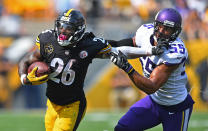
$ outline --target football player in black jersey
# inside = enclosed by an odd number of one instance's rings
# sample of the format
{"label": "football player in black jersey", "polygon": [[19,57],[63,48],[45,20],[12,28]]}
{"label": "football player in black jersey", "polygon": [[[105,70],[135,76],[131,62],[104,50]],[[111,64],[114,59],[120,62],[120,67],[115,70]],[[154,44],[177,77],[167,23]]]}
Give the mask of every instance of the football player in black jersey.
{"label": "football player in black jersey", "polygon": [[[45,119],[45,125],[46,131],[75,131],[85,113],[86,105],[86,100],[83,88],[84,81],[87,71],[89,65],[95,57],[99,55],[106,54],[113,50],[110,44],[106,40],[94,36],[93,33],[85,32],[86,25],[85,23],[85,19],[79,10],[70,9],[65,12],[58,17],[55,22],[55,26],[54,30],[47,30],[39,34],[36,40],[36,48],[32,52],[27,54],[19,63],[19,73],[21,80],[22,84],[29,85],[36,85],[41,84],[47,82],[47,86],[46,95],[48,99],[47,104],[48,107],[46,112]],[[45,75],[39,77],[35,75],[37,67],[32,70],[28,75],[27,73],[27,69],[29,65],[36,61],[44,61],[50,66],[51,74]],[[152,52],[148,53],[145,51],[141,51],[141,54],[147,55],[151,55]],[[139,51],[142,50],[140,47]]]}
{"label": "football player in black jersey", "polygon": [[[83,89],[83,85],[86,74],[88,67],[92,60],[98,54],[106,53],[111,50],[111,46],[104,39],[95,37],[92,33],[85,33],[86,24],[83,16],[79,10],[70,9],[62,14],[56,19],[55,24],[55,30],[47,30],[39,34],[36,40],[36,44],[37,48],[31,53],[29,53],[20,61],[19,66],[19,73],[23,84],[41,84],[47,81],[47,89],[46,94],[48,98],[47,105],[48,106],[45,117],[45,127],[47,131],[72,131],[76,130],[81,120],[84,115],[86,107],[86,102],[85,95]],[[44,61],[49,65],[51,70],[51,74],[38,77],[35,76],[36,68],[27,75],[27,69],[30,64],[35,61]]]}

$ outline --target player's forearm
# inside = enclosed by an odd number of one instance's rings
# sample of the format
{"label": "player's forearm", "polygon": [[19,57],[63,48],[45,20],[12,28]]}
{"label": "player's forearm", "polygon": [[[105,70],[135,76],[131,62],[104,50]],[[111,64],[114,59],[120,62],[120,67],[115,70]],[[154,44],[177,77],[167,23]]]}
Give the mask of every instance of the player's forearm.
{"label": "player's forearm", "polygon": [[27,70],[29,63],[29,55],[27,54],[26,56],[22,58],[20,62],[19,61],[18,70],[19,76],[21,76],[23,74],[27,74]]}
{"label": "player's forearm", "polygon": [[127,56],[128,59],[138,58],[139,57],[152,55],[152,48],[143,48],[135,47],[123,46],[121,47],[116,47],[116,50],[120,50],[123,54]]}
{"label": "player's forearm", "polygon": [[112,47],[116,47],[125,46],[134,46],[133,39],[131,38],[126,38],[128,39],[117,40],[119,41],[113,40],[107,40]]}
{"label": "player's forearm", "polygon": [[39,50],[36,50],[36,51],[29,53],[28,53],[23,57],[19,63],[18,67],[18,71],[22,84],[31,84],[27,82],[26,79],[28,66],[35,61],[41,60],[40,59],[40,55]]}
{"label": "player's forearm", "polygon": [[26,78],[27,70],[29,64],[28,60],[28,56],[26,55],[19,63],[18,67],[18,71],[20,78],[22,84],[27,84]]}
{"label": "player's forearm", "polygon": [[130,79],[132,80],[136,87],[148,94],[151,94],[155,92],[160,88],[158,87],[157,86],[157,85],[149,79],[146,78],[138,73],[139,72],[134,71],[130,76],[129,74]]}

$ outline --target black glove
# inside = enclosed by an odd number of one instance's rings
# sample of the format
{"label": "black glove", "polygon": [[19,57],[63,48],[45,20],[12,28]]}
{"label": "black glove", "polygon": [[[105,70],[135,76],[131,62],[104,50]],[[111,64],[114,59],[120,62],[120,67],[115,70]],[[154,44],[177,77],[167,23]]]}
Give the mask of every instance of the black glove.
{"label": "black glove", "polygon": [[164,49],[158,46],[154,46],[153,48],[152,46],[152,55],[161,55],[164,51]]}
{"label": "black glove", "polygon": [[161,48],[164,47],[167,49],[169,48],[169,44],[166,39],[161,38],[157,40],[157,47]]}
{"label": "black glove", "polygon": [[113,52],[110,53],[110,58],[112,62],[120,68],[123,69],[126,73],[130,75],[131,74],[135,71],[133,67],[132,67],[130,63],[129,64],[126,57],[120,50],[118,54],[117,54]]}
{"label": "black glove", "polygon": [[164,53],[165,48],[168,49],[169,45],[167,41],[164,39],[158,39],[157,42],[157,46],[154,46],[152,49],[152,54],[155,55],[162,55],[160,54]]}

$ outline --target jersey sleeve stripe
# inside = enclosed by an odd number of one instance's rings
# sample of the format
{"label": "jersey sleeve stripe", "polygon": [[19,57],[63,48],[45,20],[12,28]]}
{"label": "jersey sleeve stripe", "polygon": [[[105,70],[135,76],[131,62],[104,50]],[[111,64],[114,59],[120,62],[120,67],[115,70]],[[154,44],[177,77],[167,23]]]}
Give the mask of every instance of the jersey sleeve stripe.
{"label": "jersey sleeve stripe", "polygon": [[107,53],[111,51],[111,45],[109,43],[108,46],[102,49],[98,54],[103,54]]}
{"label": "jersey sleeve stripe", "polygon": [[175,65],[183,63],[186,59],[187,58],[184,58],[180,61],[182,62],[177,63],[174,63],[164,62],[165,65]]}

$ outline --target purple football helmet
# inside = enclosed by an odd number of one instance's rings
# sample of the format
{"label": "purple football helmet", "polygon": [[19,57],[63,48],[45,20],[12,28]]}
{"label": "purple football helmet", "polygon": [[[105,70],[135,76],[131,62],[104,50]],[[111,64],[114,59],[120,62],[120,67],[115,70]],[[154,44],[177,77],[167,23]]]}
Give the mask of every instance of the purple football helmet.
{"label": "purple football helmet", "polygon": [[[159,33],[159,35],[157,39],[156,37],[157,41],[159,41],[159,40],[167,43],[175,41],[179,34],[180,34],[181,30],[182,19],[180,14],[179,13],[179,12],[172,8],[165,8],[161,10],[160,10],[155,17],[154,26],[154,36],[157,33]],[[160,32],[159,31],[159,25],[162,25],[172,30],[172,33],[169,35],[168,36]]]}

